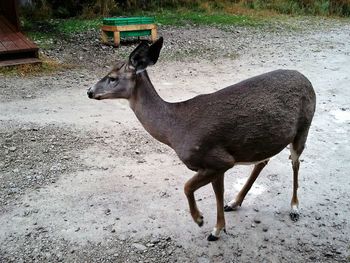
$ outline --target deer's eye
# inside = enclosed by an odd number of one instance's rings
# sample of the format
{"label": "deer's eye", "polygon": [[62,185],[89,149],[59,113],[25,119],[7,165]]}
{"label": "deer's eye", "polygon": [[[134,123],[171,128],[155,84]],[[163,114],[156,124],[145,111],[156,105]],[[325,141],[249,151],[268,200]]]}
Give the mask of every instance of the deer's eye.
{"label": "deer's eye", "polygon": [[110,81],[113,82],[118,81],[118,78],[116,77],[109,77]]}

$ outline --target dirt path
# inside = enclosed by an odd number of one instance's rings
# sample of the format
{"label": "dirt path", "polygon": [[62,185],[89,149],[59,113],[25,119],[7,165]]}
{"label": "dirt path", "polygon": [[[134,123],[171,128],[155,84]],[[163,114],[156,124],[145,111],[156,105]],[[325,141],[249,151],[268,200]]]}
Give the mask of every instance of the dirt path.
{"label": "dirt path", "polygon": [[[302,157],[299,196],[302,215],[298,222],[292,223],[288,216],[292,182],[292,169],[288,159],[288,151],[284,150],[269,163],[253,187],[240,210],[226,215],[228,233],[215,243],[207,243],[206,238],[215,221],[215,198],[210,186],[199,189],[196,197],[205,217],[205,225],[200,229],[191,221],[182,185],[193,174],[178,159],[172,150],[151,138],[142,128],[125,101],[91,101],[86,98],[86,88],[99,78],[112,58],[105,59],[108,52],[117,53],[130,51],[130,46],[117,51],[103,50],[81,68],[48,76],[23,78],[0,75],[0,262],[219,262],[349,262],[350,230],[350,182],[348,172],[350,168],[350,144],[348,139],[350,131],[350,23],[329,21],[324,26],[321,22],[311,30],[290,31],[263,29],[209,29],[212,34],[208,40],[208,28],[186,29],[180,48],[185,49],[191,35],[190,52],[186,58],[174,59],[173,49],[178,47],[176,41],[182,33],[179,29],[169,28],[161,32],[165,37],[164,59],[147,71],[162,97],[169,101],[183,100],[202,93],[211,92],[249,77],[278,68],[298,69],[310,79],[317,93],[317,109],[306,149]],[[228,171],[225,180],[225,200],[230,201],[245,181],[252,167],[240,166]],[[68,59],[70,53],[85,54],[86,50],[70,51],[69,46],[60,52]],[[206,47],[211,55],[201,58]],[[93,45],[93,53],[99,48]]]}

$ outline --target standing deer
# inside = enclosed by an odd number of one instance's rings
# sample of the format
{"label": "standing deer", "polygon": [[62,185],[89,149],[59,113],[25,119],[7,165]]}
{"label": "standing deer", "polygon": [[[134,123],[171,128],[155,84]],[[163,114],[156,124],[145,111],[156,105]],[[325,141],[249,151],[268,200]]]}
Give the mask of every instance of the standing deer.
{"label": "standing deer", "polygon": [[[203,226],[203,217],[196,204],[194,192],[211,182],[216,197],[217,209],[217,223],[208,238],[209,242],[219,239],[221,231],[225,231],[224,211],[232,211],[241,206],[244,199],[254,182],[271,157],[277,154],[290,144],[290,148],[293,171],[293,191],[290,216],[293,221],[299,220],[297,191],[298,183],[299,158],[303,151],[315,109],[315,93],[311,84],[300,72],[289,70],[277,70],[248,79],[210,94],[200,95],[186,101],[171,103],[164,101],[157,93],[151,82],[146,70],[147,66],[153,65],[157,62],[163,43],[163,38],[159,38],[153,45],[142,42],[130,55],[128,61],[115,65],[109,73],[86,92],[89,98],[98,100],[122,98],[129,100],[130,106],[139,120],[147,131],[156,139],[174,149],[181,161],[190,169],[197,173],[185,183],[184,191],[188,201],[191,215],[193,219],[199,226]],[[254,168],[249,178],[235,199],[224,206],[224,172],[238,164],[255,164]]]}

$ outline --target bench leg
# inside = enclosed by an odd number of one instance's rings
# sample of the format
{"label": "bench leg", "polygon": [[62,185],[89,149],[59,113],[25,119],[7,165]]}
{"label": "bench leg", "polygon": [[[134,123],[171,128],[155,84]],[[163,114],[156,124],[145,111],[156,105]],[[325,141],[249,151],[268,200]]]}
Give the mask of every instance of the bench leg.
{"label": "bench leg", "polygon": [[117,48],[119,46],[120,42],[120,32],[118,31],[114,31],[114,44]]}
{"label": "bench leg", "polygon": [[151,30],[151,41],[154,42],[157,40],[157,29],[155,28]]}
{"label": "bench leg", "polygon": [[108,37],[106,32],[104,31],[101,32],[102,43],[106,44],[107,42],[108,44]]}

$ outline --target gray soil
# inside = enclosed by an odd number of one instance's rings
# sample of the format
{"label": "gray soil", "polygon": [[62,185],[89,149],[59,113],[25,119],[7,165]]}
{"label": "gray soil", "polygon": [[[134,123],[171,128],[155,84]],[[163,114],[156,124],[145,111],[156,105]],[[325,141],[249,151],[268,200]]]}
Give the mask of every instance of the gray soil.
{"label": "gray soil", "polygon": [[[66,39],[57,39],[53,48],[42,51],[48,56],[79,67],[46,75],[23,77],[0,75],[0,262],[261,262],[349,262],[350,250],[350,182],[349,178],[350,162],[350,88],[350,21],[320,20],[307,21],[293,19],[286,24],[255,28],[216,27],[161,27],[160,32],[165,38],[165,45],[158,64],[148,69],[151,79],[162,97],[169,101],[179,101],[204,93],[208,93],[252,76],[280,68],[297,69],[308,77],[313,84],[317,94],[317,108],[300,168],[299,195],[301,215],[299,222],[292,222],[288,216],[292,189],[292,171],[287,148],[270,161],[250,191],[240,210],[226,214],[227,233],[217,242],[209,243],[206,239],[215,223],[216,215],[215,196],[210,186],[203,187],[195,194],[205,219],[205,225],[200,229],[191,220],[182,186],[193,174],[179,160],[172,150],[156,141],[144,131],[125,101],[92,101],[87,98],[86,89],[105,74],[113,61],[123,59],[135,47],[135,43],[126,43],[118,49],[101,45],[98,38],[99,32],[92,31]],[[225,200],[230,201],[243,185],[252,166],[237,166],[227,172],[225,179]]]}

